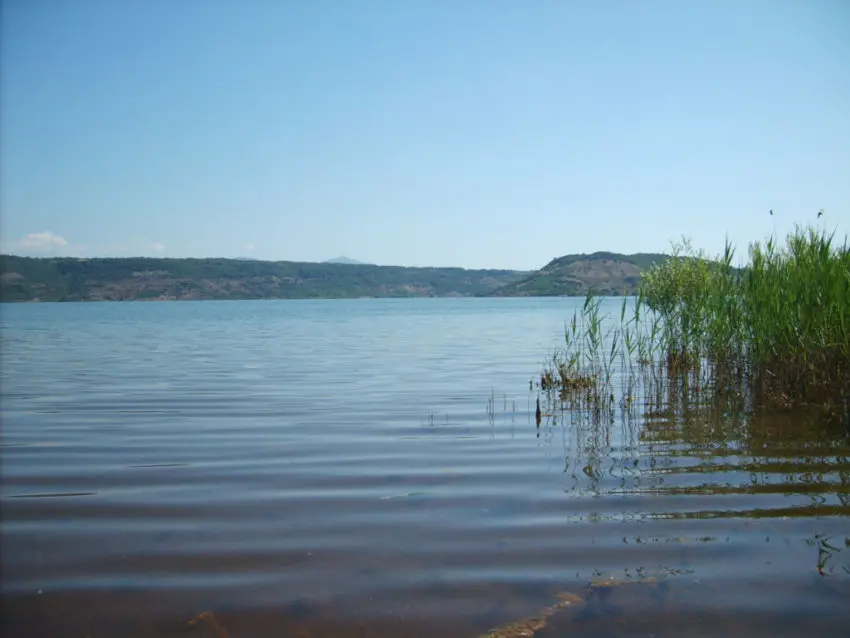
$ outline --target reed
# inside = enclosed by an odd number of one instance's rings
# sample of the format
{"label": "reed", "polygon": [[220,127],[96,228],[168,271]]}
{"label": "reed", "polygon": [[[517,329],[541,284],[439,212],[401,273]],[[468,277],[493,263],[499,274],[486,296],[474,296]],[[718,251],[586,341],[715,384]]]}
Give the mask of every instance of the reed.
{"label": "reed", "polygon": [[750,407],[794,407],[816,403],[831,409],[846,410],[850,387],[850,252],[846,241],[839,246],[831,233],[797,226],[781,247],[773,238],[750,245],[748,264],[741,268],[733,266],[735,250],[727,241],[723,254],[710,258],[684,241],[674,245],[672,258],[652,268],[644,277],[638,298],[622,302],[619,321],[607,321],[600,313],[601,300],[590,294],[565,328],[565,343],[545,366],[539,384],[543,390],[557,390],[561,398],[603,411],[616,403],[626,407],[637,398],[657,408],[681,395],[700,400],[736,397]]}

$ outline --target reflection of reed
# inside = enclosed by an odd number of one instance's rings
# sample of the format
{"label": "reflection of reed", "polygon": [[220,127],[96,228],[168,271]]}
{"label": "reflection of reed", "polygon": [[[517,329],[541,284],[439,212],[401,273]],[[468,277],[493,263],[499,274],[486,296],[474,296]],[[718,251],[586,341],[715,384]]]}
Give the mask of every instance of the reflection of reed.
{"label": "reflection of reed", "polygon": [[603,413],[574,400],[574,402],[553,403],[549,401],[541,410],[541,423],[537,431],[542,431],[544,440],[551,443],[556,432],[560,433],[564,459],[563,472],[573,480],[572,492],[597,494],[622,488],[627,480],[639,477],[640,447],[634,411],[619,406]]}
{"label": "reflection of reed", "polygon": [[[660,495],[795,495],[807,501],[780,510],[763,507],[763,501],[749,511],[716,509],[682,514],[682,518],[730,516],[801,516],[850,514],[850,441],[841,422],[823,419],[823,413],[816,409],[775,412],[749,410],[743,401],[729,395],[704,401],[699,386],[686,378],[664,378],[663,387],[646,374],[642,383],[625,387],[628,391],[644,397],[644,401],[631,401],[615,387],[604,404],[591,392],[576,393],[567,398],[548,392],[539,397],[538,432],[544,432],[544,439],[551,442],[555,431],[561,430],[565,472],[572,480],[571,492],[588,494],[637,493]],[[704,475],[705,480],[693,485],[693,475]],[[677,517],[666,512],[662,517]]]}
{"label": "reflection of reed", "polygon": [[[488,422],[491,428],[495,428],[497,412],[495,391],[491,390],[487,400],[487,406],[486,410]],[[505,392],[502,398],[502,405],[503,415],[510,415],[510,422],[512,426],[515,425],[516,419],[516,401],[511,399],[510,410],[509,407],[507,395]]]}
{"label": "reflection of reed", "polygon": [[[836,546],[842,541],[832,539],[832,537],[819,534],[815,534],[813,538],[805,540],[808,545],[817,548],[817,571],[822,576],[829,576],[836,573],[836,566],[832,564],[833,560],[837,554],[842,554],[845,549],[850,551],[850,537],[844,537],[843,542],[844,548]],[[850,575],[850,562],[846,565],[841,565],[841,571]]]}

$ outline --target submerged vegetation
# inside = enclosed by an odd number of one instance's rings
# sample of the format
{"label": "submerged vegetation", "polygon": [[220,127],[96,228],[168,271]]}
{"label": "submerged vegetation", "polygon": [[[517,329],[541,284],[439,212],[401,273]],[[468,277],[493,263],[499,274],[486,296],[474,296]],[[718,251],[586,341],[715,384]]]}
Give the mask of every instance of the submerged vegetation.
{"label": "submerged vegetation", "polygon": [[605,320],[600,311],[600,299],[590,294],[565,329],[565,344],[544,367],[539,384],[542,390],[559,393],[561,399],[588,409],[598,417],[618,406],[629,411],[639,401],[656,410],[675,402],[733,401],[745,410],[760,407],[786,408],[817,405],[846,418],[850,393],[850,249],[822,231],[797,227],[781,248],[773,238],[751,245],[746,267],[733,266],[734,250],[728,241],[723,254],[714,259],[694,250],[686,240],[674,246],[673,258],[653,266],[644,277],[637,298],[623,300],[618,323]]}

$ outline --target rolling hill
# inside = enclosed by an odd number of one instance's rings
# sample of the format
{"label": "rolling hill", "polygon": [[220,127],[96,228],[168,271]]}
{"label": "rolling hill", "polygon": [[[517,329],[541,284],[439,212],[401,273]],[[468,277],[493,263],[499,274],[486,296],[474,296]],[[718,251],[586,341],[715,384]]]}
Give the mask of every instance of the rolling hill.
{"label": "rolling hill", "polygon": [[591,289],[598,295],[631,295],[637,292],[642,272],[668,257],[662,254],[624,254],[598,252],[558,257],[536,272],[505,270],[469,270],[461,268],[420,268],[344,263],[318,263],[224,259],[113,258],[35,258],[0,255],[0,301],[56,301],[222,299],[494,296],[505,297],[540,296],[583,296]]}
{"label": "rolling hill", "polygon": [[3,255],[0,259],[0,301],[95,301],[100,300],[320,298],[478,296],[522,278],[528,273],[506,270],[468,270],[460,268],[413,268],[389,266],[222,259],[110,258],[79,259],[75,258],[34,258]]}
{"label": "rolling hill", "polygon": [[668,255],[648,253],[640,253],[629,255],[606,252],[597,252],[590,254],[576,254],[563,256],[555,259],[539,270],[487,293],[488,296],[583,296],[590,290],[599,295],[632,295],[637,293],[642,273],[654,264],[667,259]]}

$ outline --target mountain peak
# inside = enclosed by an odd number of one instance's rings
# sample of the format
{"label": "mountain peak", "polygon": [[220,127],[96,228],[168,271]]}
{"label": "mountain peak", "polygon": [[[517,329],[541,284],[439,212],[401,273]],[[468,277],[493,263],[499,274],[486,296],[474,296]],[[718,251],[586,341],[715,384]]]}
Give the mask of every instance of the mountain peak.
{"label": "mountain peak", "polygon": [[323,263],[343,264],[354,265],[365,265],[365,263],[345,256],[342,256],[327,260]]}

